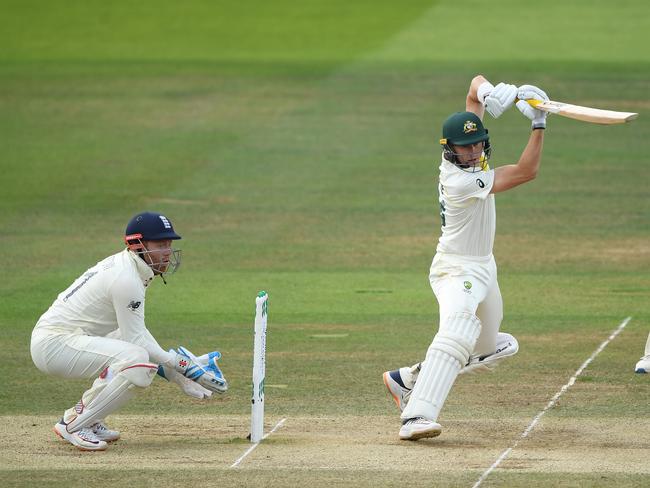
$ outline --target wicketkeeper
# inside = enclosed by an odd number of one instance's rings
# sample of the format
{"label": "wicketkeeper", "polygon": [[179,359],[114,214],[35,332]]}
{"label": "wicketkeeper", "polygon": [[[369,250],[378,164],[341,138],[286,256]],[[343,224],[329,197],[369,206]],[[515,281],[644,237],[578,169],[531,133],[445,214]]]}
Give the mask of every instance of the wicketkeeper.
{"label": "wicketkeeper", "polygon": [[54,429],[57,435],[82,450],[94,451],[107,449],[107,443],[119,439],[120,433],[105,426],[104,419],[125,404],[137,393],[150,385],[156,373],[177,384],[188,395],[201,399],[210,397],[213,392],[223,393],[229,387],[216,362],[221,356],[216,351],[197,358],[183,346],[169,352],[162,349],[145,325],[145,293],[156,275],[165,280],[165,276],[174,272],[180,264],[180,251],[172,248],[173,241],[181,239],[166,216],[157,213],[145,212],[135,216],[127,225],[125,235],[126,249],[101,261],[89,269],[60,294],[49,309],[40,317],[32,333],[31,356],[38,369],[48,374],[66,378],[97,378],[75,406],[66,410]]}
{"label": "wicketkeeper", "polygon": [[[409,440],[438,436],[442,429],[437,419],[458,373],[491,368],[497,361],[517,353],[518,343],[512,335],[499,332],[504,309],[497,279],[497,269],[493,255],[496,218],[494,194],[505,191],[532,180],[536,177],[540,165],[547,114],[532,107],[525,101],[529,99],[548,100],[546,93],[533,85],[518,87],[500,82],[496,87],[479,74],[472,80],[466,100],[466,111],[453,114],[443,123],[441,144],[442,150],[438,190],[442,231],[430,271],[429,279],[439,305],[439,329],[427,351],[424,362],[384,373],[384,382],[401,411],[402,424],[399,434],[400,439]],[[518,99],[516,106],[531,121],[532,129],[528,142],[517,163],[491,169],[488,164],[491,153],[488,132],[482,121],[485,109],[496,119]]]}

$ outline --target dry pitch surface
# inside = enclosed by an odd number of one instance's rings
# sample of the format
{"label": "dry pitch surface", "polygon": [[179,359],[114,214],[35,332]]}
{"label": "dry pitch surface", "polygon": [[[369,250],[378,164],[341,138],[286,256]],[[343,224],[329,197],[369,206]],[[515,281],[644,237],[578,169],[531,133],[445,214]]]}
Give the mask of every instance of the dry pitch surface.
{"label": "dry pitch surface", "polygon": [[[75,471],[67,486],[87,483],[85,471],[125,485],[147,485],[155,479],[178,476],[187,480],[218,480],[218,486],[240,486],[254,480],[264,480],[264,484],[281,486],[299,479],[313,486],[327,486],[338,483],[358,486],[387,485],[404,480],[415,486],[448,485],[471,486],[520,435],[532,418],[457,420],[445,422],[443,435],[436,439],[407,442],[397,440],[398,421],[396,417],[377,416],[321,417],[290,418],[236,467],[231,467],[251,445],[244,439],[248,429],[249,416],[205,416],[190,418],[171,416],[113,416],[111,426],[122,430],[123,438],[103,453],[86,453],[78,451],[56,437],[52,431],[53,418],[41,416],[1,417],[5,438],[0,449],[0,478],[5,486],[18,486],[30,479],[57,480]],[[496,471],[483,482],[482,486],[504,486],[496,482],[500,472],[516,472],[522,474],[583,474],[598,473],[601,478],[617,474],[650,477],[650,419],[642,419],[632,424],[608,422],[604,419],[562,419],[546,416],[531,435],[518,445]],[[268,417],[266,431],[270,430],[281,419]],[[141,477],[149,471],[149,481]]]}

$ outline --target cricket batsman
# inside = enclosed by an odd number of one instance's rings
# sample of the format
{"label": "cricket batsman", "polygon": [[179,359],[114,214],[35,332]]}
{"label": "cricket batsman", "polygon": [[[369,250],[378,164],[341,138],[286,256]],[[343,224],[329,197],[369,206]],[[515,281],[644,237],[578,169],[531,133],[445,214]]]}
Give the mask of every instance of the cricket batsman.
{"label": "cricket batsman", "polygon": [[139,392],[148,387],[157,373],[176,384],[189,396],[201,399],[227,391],[228,385],[216,362],[221,355],[216,351],[197,358],[184,347],[164,351],[145,325],[145,293],[157,275],[166,283],[165,276],[174,272],[180,264],[181,251],[172,248],[173,241],[181,239],[166,216],[158,213],[144,212],[133,217],[125,228],[125,250],[108,257],[86,271],[58,296],[52,305],[39,319],[32,333],[31,356],[37,368],[46,374],[66,378],[95,378],[92,385],[75,405],[65,411],[62,418],[54,427],[54,433],[83,451],[98,451],[107,449],[107,443],[118,440],[121,434],[105,426],[105,418],[123,406]]}
{"label": "cricket batsman", "polygon": [[[546,113],[533,108],[526,99],[548,100],[546,93],[537,87],[529,85],[520,86],[499,83],[496,87],[479,74],[471,82],[466,99],[466,111],[452,114],[443,124],[441,144],[442,152],[438,189],[442,230],[430,270],[429,280],[439,305],[439,329],[428,349],[424,362],[383,373],[384,382],[401,411],[400,440],[414,440],[439,436],[442,430],[438,417],[457,375],[465,372],[490,369],[499,361],[518,352],[518,343],[512,335],[499,332],[504,309],[497,279],[497,269],[493,254],[496,221],[495,194],[509,190],[534,179],[539,171],[546,123]],[[491,153],[488,131],[483,124],[484,110],[496,119],[517,100],[516,106],[531,122],[531,131],[528,142],[517,163],[491,168],[488,163]]]}

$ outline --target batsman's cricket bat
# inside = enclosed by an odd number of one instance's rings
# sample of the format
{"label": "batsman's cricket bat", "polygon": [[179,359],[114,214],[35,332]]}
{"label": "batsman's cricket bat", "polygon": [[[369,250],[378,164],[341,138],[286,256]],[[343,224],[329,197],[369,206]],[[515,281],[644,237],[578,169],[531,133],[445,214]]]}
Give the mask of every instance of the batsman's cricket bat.
{"label": "batsman's cricket bat", "polygon": [[606,125],[622,124],[628,122],[637,118],[638,113],[621,112],[574,105],[566,103],[554,101],[544,101],[531,99],[526,101],[532,106],[540,110],[570,118],[587,122]]}

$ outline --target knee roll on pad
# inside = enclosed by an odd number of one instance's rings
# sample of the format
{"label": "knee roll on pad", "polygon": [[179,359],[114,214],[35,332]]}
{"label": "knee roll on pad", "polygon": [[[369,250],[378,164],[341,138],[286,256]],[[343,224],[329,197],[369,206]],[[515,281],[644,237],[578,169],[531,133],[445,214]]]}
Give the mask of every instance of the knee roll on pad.
{"label": "knee roll on pad", "polygon": [[150,363],[140,363],[142,364],[137,364],[127,367],[120,371],[118,375],[124,378],[131,384],[144,389],[150,385],[158,369],[158,365]]}
{"label": "knee roll on pad", "polygon": [[450,315],[441,322],[438,334],[437,333],[427,353],[427,357],[433,352],[437,350],[446,353],[459,361],[462,367],[467,363],[481,330],[481,323],[476,315],[466,312],[458,312]]}

